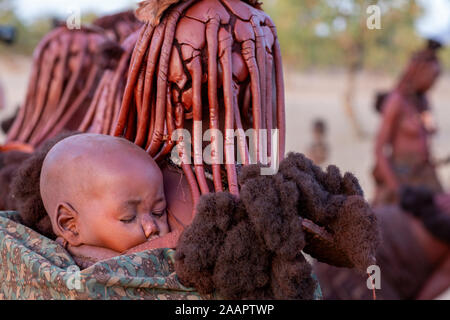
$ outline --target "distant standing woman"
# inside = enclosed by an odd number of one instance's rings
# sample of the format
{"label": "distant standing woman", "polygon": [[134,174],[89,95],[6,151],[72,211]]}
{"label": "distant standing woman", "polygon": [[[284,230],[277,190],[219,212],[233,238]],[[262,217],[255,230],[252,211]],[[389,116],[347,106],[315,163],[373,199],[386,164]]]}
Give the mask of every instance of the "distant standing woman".
{"label": "distant standing woman", "polygon": [[375,149],[376,159],[376,165],[374,175],[377,185],[377,190],[374,204],[396,203],[398,199],[398,192],[401,186],[406,185],[416,186],[421,185],[425,186],[436,192],[441,192],[442,188],[431,160],[429,140],[431,135],[436,131],[432,120],[426,95],[435,83],[441,73],[441,68],[436,50],[440,47],[435,42],[430,41],[428,47],[414,55],[394,91],[387,96],[381,106],[382,122],[377,136]]}

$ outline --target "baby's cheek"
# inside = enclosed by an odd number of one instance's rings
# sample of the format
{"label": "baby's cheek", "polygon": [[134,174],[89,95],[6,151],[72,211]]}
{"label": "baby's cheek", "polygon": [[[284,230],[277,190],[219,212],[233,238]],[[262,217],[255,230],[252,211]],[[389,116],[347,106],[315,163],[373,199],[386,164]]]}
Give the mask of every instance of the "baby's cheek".
{"label": "baby's cheek", "polygon": [[167,213],[165,216],[161,218],[159,223],[158,224],[159,232],[159,236],[163,236],[171,231],[169,226]]}
{"label": "baby's cheek", "polygon": [[115,227],[115,230],[111,230],[111,240],[110,245],[114,247],[112,250],[119,252],[123,252],[128,250],[132,248],[145,242],[146,240],[145,234],[142,232],[142,228],[133,227],[129,227],[125,225],[123,227],[119,226]]}

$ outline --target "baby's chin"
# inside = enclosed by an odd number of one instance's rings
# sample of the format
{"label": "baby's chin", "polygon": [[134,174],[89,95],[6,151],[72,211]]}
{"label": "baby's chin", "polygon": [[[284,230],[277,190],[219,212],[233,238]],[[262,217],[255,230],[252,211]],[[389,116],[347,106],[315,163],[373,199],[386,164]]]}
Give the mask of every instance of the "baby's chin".
{"label": "baby's chin", "polygon": [[175,249],[180,235],[178,232],[166,233],[168,234],[157,235],[149,237],[145,242],[137,245],[125,251],[126,254],[132,253],[136,253],[149,250],[164,248],[168,248]]}
{"label": "baby's chin", "polygon": [[147,242],[152,241],[161,237],[160,235],[154,235],[152,236],[151,236],[143,243]]}
{"label": "baby's chin", "polygon": [[149,237],[141,240],[141,241],[133,243],[135,244],[130,244],[129,249],[128,247],[127,251],[134,248],[139,247],[148,243],[156,240],[162,237],[163,236],[159,234],[157,235],[152,235]]}
{"label": "baby's chin", "polygon": [[111,249],[123,254],[123,253],[127,253],[131,250],[144,246],[151,241],[153,241],[160,238],[162,236],[156,235],[152,236],[148,237],[150,238],[145,238],[138,241],[123,243],[122,241],[121,245],[116,247],[116,249],[110,248]]}

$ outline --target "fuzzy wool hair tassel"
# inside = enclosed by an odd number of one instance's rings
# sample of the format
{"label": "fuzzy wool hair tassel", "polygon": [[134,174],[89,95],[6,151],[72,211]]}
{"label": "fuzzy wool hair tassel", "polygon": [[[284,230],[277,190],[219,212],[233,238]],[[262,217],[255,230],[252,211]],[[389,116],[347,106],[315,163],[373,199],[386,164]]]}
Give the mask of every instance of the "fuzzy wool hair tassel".
{"label": "fuzzy wool hair tassel", "polygon": [[[136,15],[137,19],[144,23],[148,23],[153,26],[157,26],[160,22],[163,15],[167,10],[171,6],[178,3],[182,2],[184,0],[144,0],[137,5],[139,6],[136,11]],[[242,0],[255,8],[261,9],[262,3],[257,0]]]}
{"label": "fuzzy wool hair tassel", "polygon": [[[337,166],[330,166],[325,172],[303,155],[291,153],[280,163],[279,172],[273,176],[263,176],[259,165],[243,166],[239,179],[241,190],[239,199],[228,193],[212,193],[201,197],[196,209],[197,213],[192,224],[183,233],[177,246],[175,268],[180,281],[186,286],[195,287],[201,295],[215,293],[222,299],[240,300],[245,299],[257,300],[266,299],[314,299],[317,284],[311,273],[312,267],[303,255],[302,250],[320,261],[339,267],[354,268],[364,273],[369,265],[375,264],[374,257],[379,241],[379,231],[376,217],[365,200],[358,181],[350,172],[342,176]],[[306,219],[329,232],[331,239],[326,238],[303,225]]]}
{"label": "fuzzy wool hair tassel", "polygon": [[165,11],[172,5],[183,1],[181,0],[146,0],[139,3],[139,7],[136,11],[136,16],[141,22],[148,23],[154,26],[158,25]]}

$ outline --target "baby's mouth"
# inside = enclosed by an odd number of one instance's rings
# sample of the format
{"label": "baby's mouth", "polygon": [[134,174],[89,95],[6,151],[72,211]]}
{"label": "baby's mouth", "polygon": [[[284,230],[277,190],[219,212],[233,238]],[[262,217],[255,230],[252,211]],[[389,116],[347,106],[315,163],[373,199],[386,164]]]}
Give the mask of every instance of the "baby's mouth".
{"label": "baby's mouth", "polygon": [[159,234],[155,234],[157,235],[153,235],[148,238],[147,241],[151,241],[156,239],[160,237]]}

